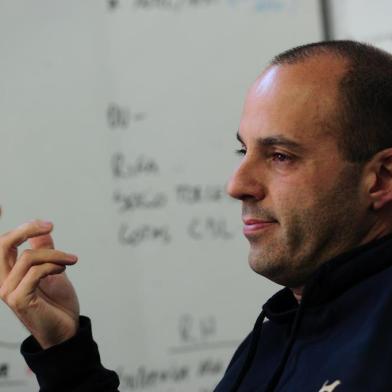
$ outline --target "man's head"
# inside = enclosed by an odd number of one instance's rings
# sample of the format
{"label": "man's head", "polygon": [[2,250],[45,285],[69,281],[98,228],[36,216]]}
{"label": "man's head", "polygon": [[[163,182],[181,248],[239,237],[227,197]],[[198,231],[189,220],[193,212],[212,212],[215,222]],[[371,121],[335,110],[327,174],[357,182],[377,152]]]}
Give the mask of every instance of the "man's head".
{"label": "man's head", "polygon": [[244,232],[250,243],[249,263],[255,271],[280,284],[295,287],[302,286],[319,265],[336,255],[391,231],[392,165],[392,56],[369,46],[348,41],[338,41],[308,45],[290,50],[276,57],[250,89],[246,100],[238,134],[244,157],[228,185],[228,194],[243,201]]}

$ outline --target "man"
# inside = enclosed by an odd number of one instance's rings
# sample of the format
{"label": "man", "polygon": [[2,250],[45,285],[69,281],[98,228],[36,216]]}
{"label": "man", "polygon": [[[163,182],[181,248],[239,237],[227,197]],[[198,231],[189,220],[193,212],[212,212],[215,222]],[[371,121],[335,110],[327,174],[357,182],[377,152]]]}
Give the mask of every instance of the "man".
{"label": "man", "polygon": [[[242,160],[228,185],[228,194],[242,201],[244,232],[250,243],[249,264],[254,271],[285,287],[265,304],[252,333],[240,345],[215,392],[292,391],[391,391],[392,327],[392,167],[392,56],[372,47],[350,41],[336,41],[311,44],[290,50],[276,57],[248,91],[238,135]],[[36,221],[24,225],[2,236],[0,243],[0,295],[34,335],[23,343],[22,352],[37,377],[43,391],[117,391],[118,379],[114,373],[102,367],[96,345],[92,340],[89,320],[80,316],[76,296],[64,273],[65,266],[75,264],[77,257],[55,250],[50,234],[53,224]],[[32,249],[17,257],[17,247],[28,238]]]}

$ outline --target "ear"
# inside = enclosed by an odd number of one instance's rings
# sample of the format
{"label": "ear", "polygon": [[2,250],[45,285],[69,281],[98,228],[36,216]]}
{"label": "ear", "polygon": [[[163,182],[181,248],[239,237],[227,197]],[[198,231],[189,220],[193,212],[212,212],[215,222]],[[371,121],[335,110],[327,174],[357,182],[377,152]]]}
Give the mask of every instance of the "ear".
{"label": "ear", "polygon": [[381,151],[373,157],[369,164],[369,178],[371,181],[368,193],[371,200],[371,203],[373,210],[379,210],[392,201],[392,147]]}

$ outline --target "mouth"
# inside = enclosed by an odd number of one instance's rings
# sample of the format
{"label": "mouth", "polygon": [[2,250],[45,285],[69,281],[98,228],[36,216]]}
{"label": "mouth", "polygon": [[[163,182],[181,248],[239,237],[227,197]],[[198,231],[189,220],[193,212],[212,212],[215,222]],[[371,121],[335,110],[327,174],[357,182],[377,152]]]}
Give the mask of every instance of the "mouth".
{"label": "mouth", "polygon": [[276,221],[266,221],[257,219],[253,219],[249,218],[250,219],[243,219],[244,224],[243,231],[244,235],[247,237],[251,237],[261,233],[269,228],[274,224],[278,222]]}

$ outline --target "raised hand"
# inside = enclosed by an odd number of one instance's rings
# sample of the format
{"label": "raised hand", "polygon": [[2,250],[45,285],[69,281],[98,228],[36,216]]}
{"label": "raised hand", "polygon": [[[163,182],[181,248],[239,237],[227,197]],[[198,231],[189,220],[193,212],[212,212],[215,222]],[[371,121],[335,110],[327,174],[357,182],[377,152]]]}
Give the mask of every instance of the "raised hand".
{"label": "raised hand", "polygon": [[[14,312],[44,349],[67,340],[75,334],[78,327],[79,311],[79,305],[75,290],[64,272],[67,265],[74,265],[77,261],[77,257],[54,249],[53,240],[50,233],[54,227],[51,223],[40,221],[33,221],[22,225],[0,237],[0,297]],[[31,248],[23,251],[18,258],[18,246],[28,240]]]}

